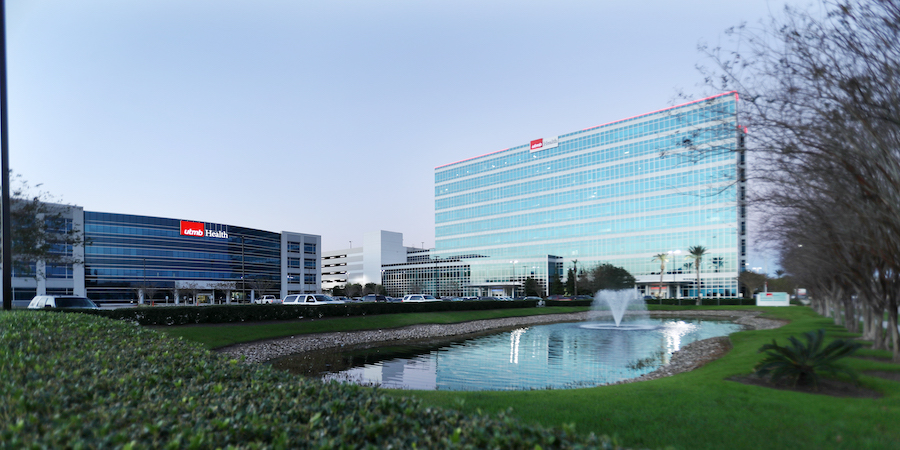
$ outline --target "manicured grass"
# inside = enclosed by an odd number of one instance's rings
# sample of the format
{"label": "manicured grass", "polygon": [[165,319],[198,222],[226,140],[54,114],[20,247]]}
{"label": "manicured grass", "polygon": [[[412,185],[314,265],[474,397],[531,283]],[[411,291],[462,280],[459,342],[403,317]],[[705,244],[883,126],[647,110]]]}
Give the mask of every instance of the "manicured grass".
{"label": "manicured grass", "polygon": [[168,334],[198,342],[209,348],[216,348],[243,342],[303,334],[327,332],[368,330],[394,328],[417,324],[443,324],[488,319],[545,314],[567,313],[585,311],[590,308],[584,307],[547,307],[536,308],[424,313],[374,315],[370,316],[304,320],[297,321],[272,322],[260,324],[234,324],[154,327]]}
{"label": "manicured grass", "polygon": [[[780,344],[807,331],[825,328],[829,339],[854,336],[805,307],[768,308],[742,307],[651,306],[650,310],[765,310],[770,317],[791,320],[790,324],[775,330],[747,331],[730,335],[735,348],[725,356],[694,371],[659,380],[622,385],[583,389],[504,392],[381,391],[398,397],[414,395],[426,404],[453,408],[465,413],[512,411],[512,415],[528,422],[549,426],[574,426],[577,432],[616,436],[623,445],[643,447],[758,449],[763,448],[847,448],[897,448],[900,434],[900,383],[862,375],[860,383],[885,395],[878,399],[837,398],[820,395],[797,393],[741,384],[726,379],[735,375],[748,374],[761,356],[756,350],[775,339]],[[521,315],[582,311],[588,308],[557,307],[521,310],[389,315],[256,325],[231,325],[163,328],[168,333],[199,341],[210,349],[232,343],[294,334],[398,327],[418,323],[449,323],[480,319]],[[900,365],[848,357],[846,363],[859,371],[872,370],[900,371]],[[891,353],[863,350],[862,355],[888,357]]]}
{"label": "manicured grass", "polygon": [[[475,411],[494,412],[511,408],[515,417],[549,426],[573,423],[577,431],[616,435],[625,445],[655,447],[673,445],[677,448],[810,448],[897,448],[900,438],[900,383],[863,376],[860,383],[885,394],[881,399],[852,399],[791,392],[741,384],[726,379],[734,375],[748,374],[761,356],[756,350],[775,339],[783,345],[789,336],[824,327],[831,338],[847,332],[803,307],[763,308],[773,317],[791,320],[790,325],[774,330],[740,332],[730,336],[735,348],[722,358],[694,371],[659,380],[621,385],[572,390],[500,392],[455,392],[417,391],[413,394],[428,404],[453,407],[465,412]],[[887,363],[847,357],[847,364],[858,370],[900,370],[900,366]],[[755,309],[747,306],[732,309]]]}
{"label": "manicured grass", "polygon": [[586,449],[617,449],[606,438],[576,435],[564,429],[545,429],[502,415],[463,415],[458,412],[425,406],[415,399],[384,395],[382,390],[301,378],[265,365],[247,365],[215,355],[195,343],[169,337],[135,324],[76,312],[38,311],[0,311],[0,449],[429,449],[433,448]]}

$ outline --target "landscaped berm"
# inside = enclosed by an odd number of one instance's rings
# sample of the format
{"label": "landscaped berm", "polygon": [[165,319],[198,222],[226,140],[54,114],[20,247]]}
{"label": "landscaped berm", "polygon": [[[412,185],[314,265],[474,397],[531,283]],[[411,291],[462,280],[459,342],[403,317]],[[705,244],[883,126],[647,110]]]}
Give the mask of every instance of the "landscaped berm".
{"label": "landscaped berm", "polygon": [[[310,321],[306,320],[260,325],[223,325],[148,329],[129,322],[83,314],[36,311],[0,312],[0,448],[469,448],[663,448],[848,448],[897,448],[900,437],[900,382],[888,378],[900,372],[900,366],[888,362],[889,354],[861,348],[836,362],[835,378],[817,377],[817,389],[795,390],[789,376],[776,385],[766,378],[750,377],[768,354],[759,352],[765,345],[788,346],[792,338],[805,345],[823,329],[821,350],[836,339],[855,338],[803,306],[765,309],[770,317],[790,321],[779,329],[740,332],[731,335],[732,349],[723,356],[693,371],[655,380],[585,389],[500,392],[392,391],[318,382],[275,371],[265,364],[249,364],[209,351],[207,346],[171,335],[193,335],[202,327],[204,339],[218,339],[217,334],[257,336],[275,327],[284,335],[409,324],[474,320],[471,312],[400,314]],[[545,313],[550,308],[528,308],[514,313],[518,315]],[[843,369],[858,374],[858,385]],[[718,309],[755,310],[751,307],[723,307]]]}

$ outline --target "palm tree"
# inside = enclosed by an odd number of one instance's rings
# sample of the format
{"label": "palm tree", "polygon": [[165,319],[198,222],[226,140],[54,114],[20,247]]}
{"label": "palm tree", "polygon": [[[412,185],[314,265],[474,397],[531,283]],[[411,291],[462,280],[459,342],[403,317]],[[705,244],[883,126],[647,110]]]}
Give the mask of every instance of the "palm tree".
{"label": "palm tree", "polygon": [[652,261],[660,261],[661,265],[660,272],[660,283],[659,296],[661,299],[662,295],[663,278],[665,271],[666,263],[668,259],[669,255],[666,253],[660,253],[653,257]]}
{"label": "palm tree", "polygon": [[699,246],[693,246],[688,249],[688,255],[686,255],[686,258],[694,260],[695,265],[697,272],[697,305],[700,306],[701,304],[700,289],[700,278],[701,264],[702,258],[708,251],[705,247],[697,245]]}

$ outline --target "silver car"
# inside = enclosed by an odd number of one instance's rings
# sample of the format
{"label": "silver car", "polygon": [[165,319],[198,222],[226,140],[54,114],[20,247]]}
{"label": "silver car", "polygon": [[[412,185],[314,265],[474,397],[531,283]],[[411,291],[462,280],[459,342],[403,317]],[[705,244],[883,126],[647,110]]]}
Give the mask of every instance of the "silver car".
{"label": "silver car", "polygon": [[281,304],[290,305],[313,305],[336,304],[342,304],[345,302],[336,300],[329,296],[321,294],[293,294],[285,297]]}

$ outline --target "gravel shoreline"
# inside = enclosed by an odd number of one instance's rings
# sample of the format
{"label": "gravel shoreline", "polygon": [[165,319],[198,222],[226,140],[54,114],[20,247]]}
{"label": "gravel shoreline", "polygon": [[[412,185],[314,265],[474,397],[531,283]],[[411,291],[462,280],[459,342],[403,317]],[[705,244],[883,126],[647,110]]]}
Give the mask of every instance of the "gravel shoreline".
{"label": "gravel shoreline", "polygon": [[[376,346],[393,342],[463,335],[513,327],[551,323],[583,321],[603,316],[603,313],[589,311],[579,313],[557,314],[482,320],[451,324],[423,324],[391,329],[308,334],[239,344],[217,349],[218,354],[240,359],[247,363],[261,363],[291,354],[336,347],[366,345]],[[674,353],[669,363],[655,371],[633,379],[620,381],[613,384],[650,380],[693,370],[727,353],[731,348],[729,337],[717,337],[691,343]],[[757,311],[702,311],[654,311],[649,313],[650,317],[681,317],[718,318],[731,320],[750,329],[768,329],[781,327],[785,322],[757,317],[762,313]]]}

